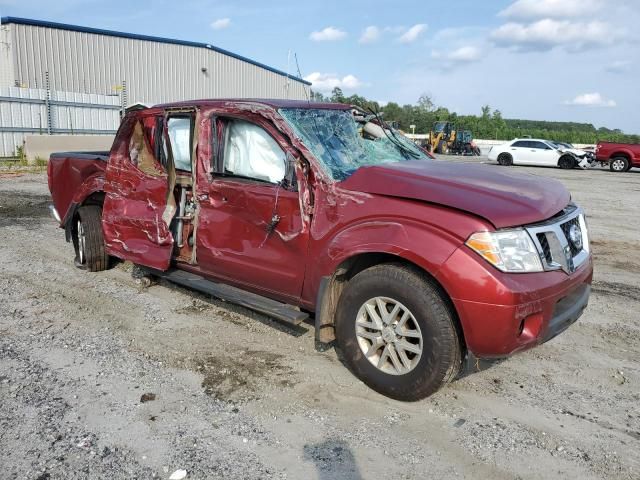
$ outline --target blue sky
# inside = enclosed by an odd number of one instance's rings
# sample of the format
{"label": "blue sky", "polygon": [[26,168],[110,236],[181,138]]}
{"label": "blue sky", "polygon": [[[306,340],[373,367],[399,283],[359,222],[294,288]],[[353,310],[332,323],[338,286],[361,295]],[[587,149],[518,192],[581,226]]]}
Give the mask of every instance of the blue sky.
{"label": "blue sky", "polygon": [[297,52],[302,75],[314,82],[316,89],[326,92],[338,84],[347,94],[356,93],[383,102],[414,103],[423,92],[431,95],[437,104],[462,113],[479,113],[483,103],[502,110],[504,117],[549,120],[581,121],[640,134],[640,0],[455,0],[446,2],[416,1],[397,2],[352,0],[312,2],[283,0],[240,1],[192,0],[143,2],[132,0],[91,1],[71,0],[0,0],[0,14],[24,17],[211,43],[295,74],[293,62],[288,65],[288,52]]}

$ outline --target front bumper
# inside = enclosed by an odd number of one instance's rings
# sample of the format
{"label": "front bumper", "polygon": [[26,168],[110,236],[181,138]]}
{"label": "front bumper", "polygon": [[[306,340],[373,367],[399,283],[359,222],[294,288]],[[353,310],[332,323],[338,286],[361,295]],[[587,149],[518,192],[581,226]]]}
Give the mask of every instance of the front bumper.
{"label": "front bumper", "polygon": [[566,296],[556,302],[552,317],[549,321],[545,332],[542,338],[542,342],[548,341],[561,333],[578,320],[587,306],[591,290],[591,285],[587,283],[583,283]]}
{"label": "front bumper", "polygon": [[575,272],[568,274],[561,270],[522,274],[509,274],[498,271],[466,247],[460,247],[445,263],[437,277],[451,296],[462,326],[467,349],[476,357],[485,358],[505,357],[548,341],[566,329],[581,316],[588,303],[593,270],[591,255]]}

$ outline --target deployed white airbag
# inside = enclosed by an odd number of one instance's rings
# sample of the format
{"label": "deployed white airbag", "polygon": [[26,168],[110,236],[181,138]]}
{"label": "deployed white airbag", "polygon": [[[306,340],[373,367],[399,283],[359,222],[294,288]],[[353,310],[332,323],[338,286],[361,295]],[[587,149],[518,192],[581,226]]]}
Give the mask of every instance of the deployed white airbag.
{"label": "deployed white airbag", "polygon": [[191,119],[187,117],[174,117],[169,119],[168,124],[168,130],[175,168],[181,170],[191,171],[191,147],[190,143],[191,125]]}
{"label": "deployed white airbag", "polygon": [[285,172],[285,161],[286,155],[274,139],[262,128],[254,124],[245,121],[233,120],[228,123],[228,129],[227,140],[224,155],[225,171],[232,174],[277,183],[284,179]]}

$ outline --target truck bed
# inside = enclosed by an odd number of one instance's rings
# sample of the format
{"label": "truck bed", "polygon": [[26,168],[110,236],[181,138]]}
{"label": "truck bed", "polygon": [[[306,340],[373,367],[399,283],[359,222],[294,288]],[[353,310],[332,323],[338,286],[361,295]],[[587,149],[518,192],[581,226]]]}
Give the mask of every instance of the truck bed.
{"label": "truck bed", "polygon": [[109,155],[109,151],[88,151],[76,152],[71,151],[67,152],[55,152],[50,155],[50,159],[59,158],[73,158],[79,160],[99,160],[104,162],[108,161]]}

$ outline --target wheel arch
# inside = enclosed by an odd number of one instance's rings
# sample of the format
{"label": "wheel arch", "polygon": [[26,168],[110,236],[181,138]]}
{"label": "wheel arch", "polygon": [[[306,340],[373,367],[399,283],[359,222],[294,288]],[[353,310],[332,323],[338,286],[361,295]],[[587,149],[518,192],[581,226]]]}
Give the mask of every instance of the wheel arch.
{"label": "wheel arch", "polygon": [[316,340],[321,343],[329,343],[335,340],[335,316],[340,297],[349,280],[359,273],[375,265],[388,264],[397,264],[405,266],[422,276],[437,290],[450,310],[454,319],[454,326],[457,332],[463,357],[467,349],[464,334],[457,310],[450,296],[444,287],[436,278],[434,274],[406,257],[396,254],[384,252],[362,252],[351,256],[343,260],[336,268],[332,275],[322,277],[318,291],[315,314],[315,328]]}
{"label": "wheel arch", "polygon": [[625,151],[616,151],[609,156],[609,161],[610,161],[617,157],[623,157],[627,159],[627,161],[631,162],[632,160],[632,156],[629,152]]}
{"label": "wheel arch", "polygon": [[78,209],[83,206],[94,205],[102,207],[104,202],[105,192],[102,190],[97,190],[90,193],[80,201],[71,203],[66,217],[64,221],[65,239],[69,244],[73,239],[73,235],[77,233],[76,230],[75,223],[78,218]]}

